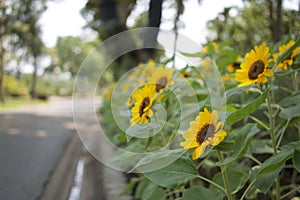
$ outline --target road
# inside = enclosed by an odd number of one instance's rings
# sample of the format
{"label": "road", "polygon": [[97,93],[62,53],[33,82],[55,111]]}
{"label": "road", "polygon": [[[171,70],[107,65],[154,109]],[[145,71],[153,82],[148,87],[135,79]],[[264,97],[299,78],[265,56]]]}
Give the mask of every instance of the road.
{"label": "road", "polygon": [[65,147],[72,135],[75,133],[73,125],[72,110],[72,102],[71,98],[53,98],[49,104],[35,105],[29,106],[13,111],[0,113],[0,200],[33,200],[39,198],[43,190],[44,186],[56,165]]}

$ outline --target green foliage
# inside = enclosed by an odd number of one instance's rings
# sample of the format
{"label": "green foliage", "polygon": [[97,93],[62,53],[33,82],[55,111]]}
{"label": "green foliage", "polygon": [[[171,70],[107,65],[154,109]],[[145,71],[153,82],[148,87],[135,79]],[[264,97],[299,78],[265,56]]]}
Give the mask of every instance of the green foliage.
{"label": "green foliage", "polygon": [[213,189],[208,189],[200,185],[197,185],[190,188],[185,191],[184,190],[183,196],[183,200],[195,200],[212,199],[221,200],[224,198],[223,195],[219,194],[218,191],[217,191]]}
{"label": "green foliage", "polygon": [[180,158],[166,167],[163,168],[152,172],[143,173],[145,177],[152,181],[153,182],[163,187],[170,188],[178,186],[188,181],[197,177],[198,173],[194,165],[189,161]]}
{"label": "green foliage", "polygon": [[76,75],[83,61],[96,46],[97,45],[97,41],[85,41],[79,37],[67,36],[69,37],[60,37],[57,39],[56,46],[52,49],[48,49],[49,54],[51,57],[51,62],[50,66],[45,70],[48,72],[55,72],[58,70],[61,72],[70,72],[72,76]]}
{"label": "green foliage", "polygon": [[[135,79],[126,79],[119,90],[115,90],[112,99],[106,99],[102,108],[105,124],[110,131],[108,136],[114,144],[118,145],[127,151],[113,157],[118,164],[125,167],[132,173],[138,173],[139,178],[133,178],[126,190],[127,194],[131,188],[136,199],[253,199],[267,198],[276,199],[292,198],[300,193],[294,188],[299,188],[300,155],[299,94],[300,79],[298,73],[299,69],[295,66],[299,61],[300,56],[295,56],[285,72],[279,72],[278,63],[290,58],[286,52],[290,53],[296,51],[299,46],[293,46],[282,52],[279,60],[272,59],[272,55],[269,56],[270,60],[267,67],[274,72],[274,76],[268,77],[261,82],[237,88],[237,82],[233,73],[229,71],[227,65],[231,62],[236,62],[237,53],[229,46],[230,42],[219,44],[209,42],[202,52],[197,52],[193,54],[183,53],[185,56],[198,57],[209,62],[208,67],[203,64],[199,66],[189,66],[181,70],[175,70],[180,73],[189,72],[188,76],[184,78],[173,75],[174,84],[167,87],[155,94],[159,97],[152,102],[153,115],[147,117],[148,124],[130,124],[137,100],[126,104],[130,98],[134,99]],[[215,83],[212,88],[205,88],[211,72],[209,68],[210,63],[218,63],[218,67],[222,77],[226,74],[228,79],[224,80],[226,90],[219,95],[226,101],[226,106],[214,106],[210,96],[218,89]],[[202,135],[206,122],[203,112],[204,108],[211,110],[216,109],[219,116],[218,120],[223,119],[224,125],[223,129],[226,133],[225,139],[218,141],[208,127],[204,136]],[[201,140],[209,142],[215,139],[217,143],[208,146],[198,159],[192,161],[195,149],[202,145]],[[193,147],[188,150],[186,144],[187,138],[191,140]],[[114,119],[106,106],[110,103],[114,112]],[[273,53],[279,51],[279,46],[269,46]],[[134,73],[137,77],[146,69],[141,67],[141,73]],[[198,127],[195,124],[195,119],[199,115]],[[144,105],[140,103],[139,112],[143,114],[141,109]],[[249,71],[244,75],[250,79]],[[208,78],[202,78],[203,72]],[[239,62],[244,62],[242,58]],[[222,127],[223,123],[218,124]]]}
{"label": "green foliage", "polygon": [[4,93],[9,96],[20,97],[28,97],[29,93],[29,91],[24,83],[18,80],[14,77],[10,75],[6,75],[5,74],[3,83]]}
{"label": "green foliage", "polygon": [[294,152],[293,159],[293,161],[295,169],[297,169],[297,170],[300,174],[300,151],[296,149]]}
{"label": "green foliage", "polygon": [[265,92],[253,101],[242,108],[228,115],[227,120],[226,118],[226,123],[229,125],[231,125],[243,119],[250,114],[257,110],[259,106],[263,103],[266,98],[268,94],[269,89],[268,88]]}
{"label": "green foliage", "polygon": [[[242,189],[247,182],[249,178],[249,174],[246,173],[242,171],[234,170],[228,170],[228,176],[229,180],[230,188],[233,194],[238,192],[241,188]],[[222,176],[222,173],[220,172],[213,177],[213,181],[218,184],[224,187],[225,187]],[[216,189],[214,188],[216,187],[212,186],[210,187]]]}
{"label": "green foliage", "polygon": [[255,134],[259,132],[259,130],[256,126],[256,124],[246,124],[244,127],[238,130],[236,130],[234,141],[235,141],[234,146],[233,154],[222,161],[218,162],[217,161],[217,165],[221,165],[220,166],[224,165],[228,165],[233,162],[240,158],[241,158],[246,154],[249,147]]}
{"label": "green foliage", "polygon": [[[235,7],[226,7],[223,11],[219,13],[217,17],[211,20],[207,24],[207,26],[210,31],[209,40],[214,40],[218,42],[222,42],[232,40],[233,47],[241,53],[244,53],[250,50],[253,46],[258,44],[262,42],[272,42],[272,29],[275,29],[274,24],[270,26],[270,10],[269,1],[245,1],[243,8]],[[300,29],[299,16],[296,14],[298,10],[288,9],[283,9],[281,15],[282,13],[282,26],[281,24],[282,35],[298,35],[299,27]],[[275,8],[273,11],[275,16]],[[273,20],[275,23],[274,15]]]}

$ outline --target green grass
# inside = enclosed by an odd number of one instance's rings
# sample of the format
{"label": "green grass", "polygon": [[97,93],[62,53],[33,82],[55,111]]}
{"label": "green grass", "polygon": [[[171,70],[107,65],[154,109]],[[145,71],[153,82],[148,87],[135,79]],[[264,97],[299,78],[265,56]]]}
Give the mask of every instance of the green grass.
{"label": "green grass", "polygon": [[12,110],[22,107],[26,106],[27,105],[35,105],[45,103],[48,101],[38,100],[34,100],[23,98],[14,98],[8,97],[6,98],[5,99],[5,103],[3,104],[0,103],[0,112]]}

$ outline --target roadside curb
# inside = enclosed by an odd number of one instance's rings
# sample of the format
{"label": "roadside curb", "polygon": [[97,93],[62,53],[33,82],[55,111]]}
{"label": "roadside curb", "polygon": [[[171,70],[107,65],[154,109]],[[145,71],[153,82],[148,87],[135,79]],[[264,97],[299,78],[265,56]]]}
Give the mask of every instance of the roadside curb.
{"label": "roadside curb", "polygon": [[82,146],[78,136],[75,131],[67,143],[65,148],[54,170],[51,174],[49,179],[46,183],[44,189],[40,198],[38,199],[45,200],[54,200],[52,199],[60,200],[60,199],[64,200],[68,199],[70,188],[72,188],[73,183],[73,179],[77,164],[82,151]]}

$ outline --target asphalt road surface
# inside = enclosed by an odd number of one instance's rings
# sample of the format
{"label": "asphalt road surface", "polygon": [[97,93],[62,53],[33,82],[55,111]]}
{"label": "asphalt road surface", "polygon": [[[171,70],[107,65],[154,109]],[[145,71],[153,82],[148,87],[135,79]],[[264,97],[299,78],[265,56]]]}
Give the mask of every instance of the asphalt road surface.
{"label": "asphalt road surface", "polygon": [[0,200],[31,200],[38,199],[42,192],[45,184],[63,152],[68,141],[75,132],[73,127],[72,110],[72,102],[71,98],[52,98],[49,104],[36,105],[28,106],[24,108],[13,111],[0,113]]}

